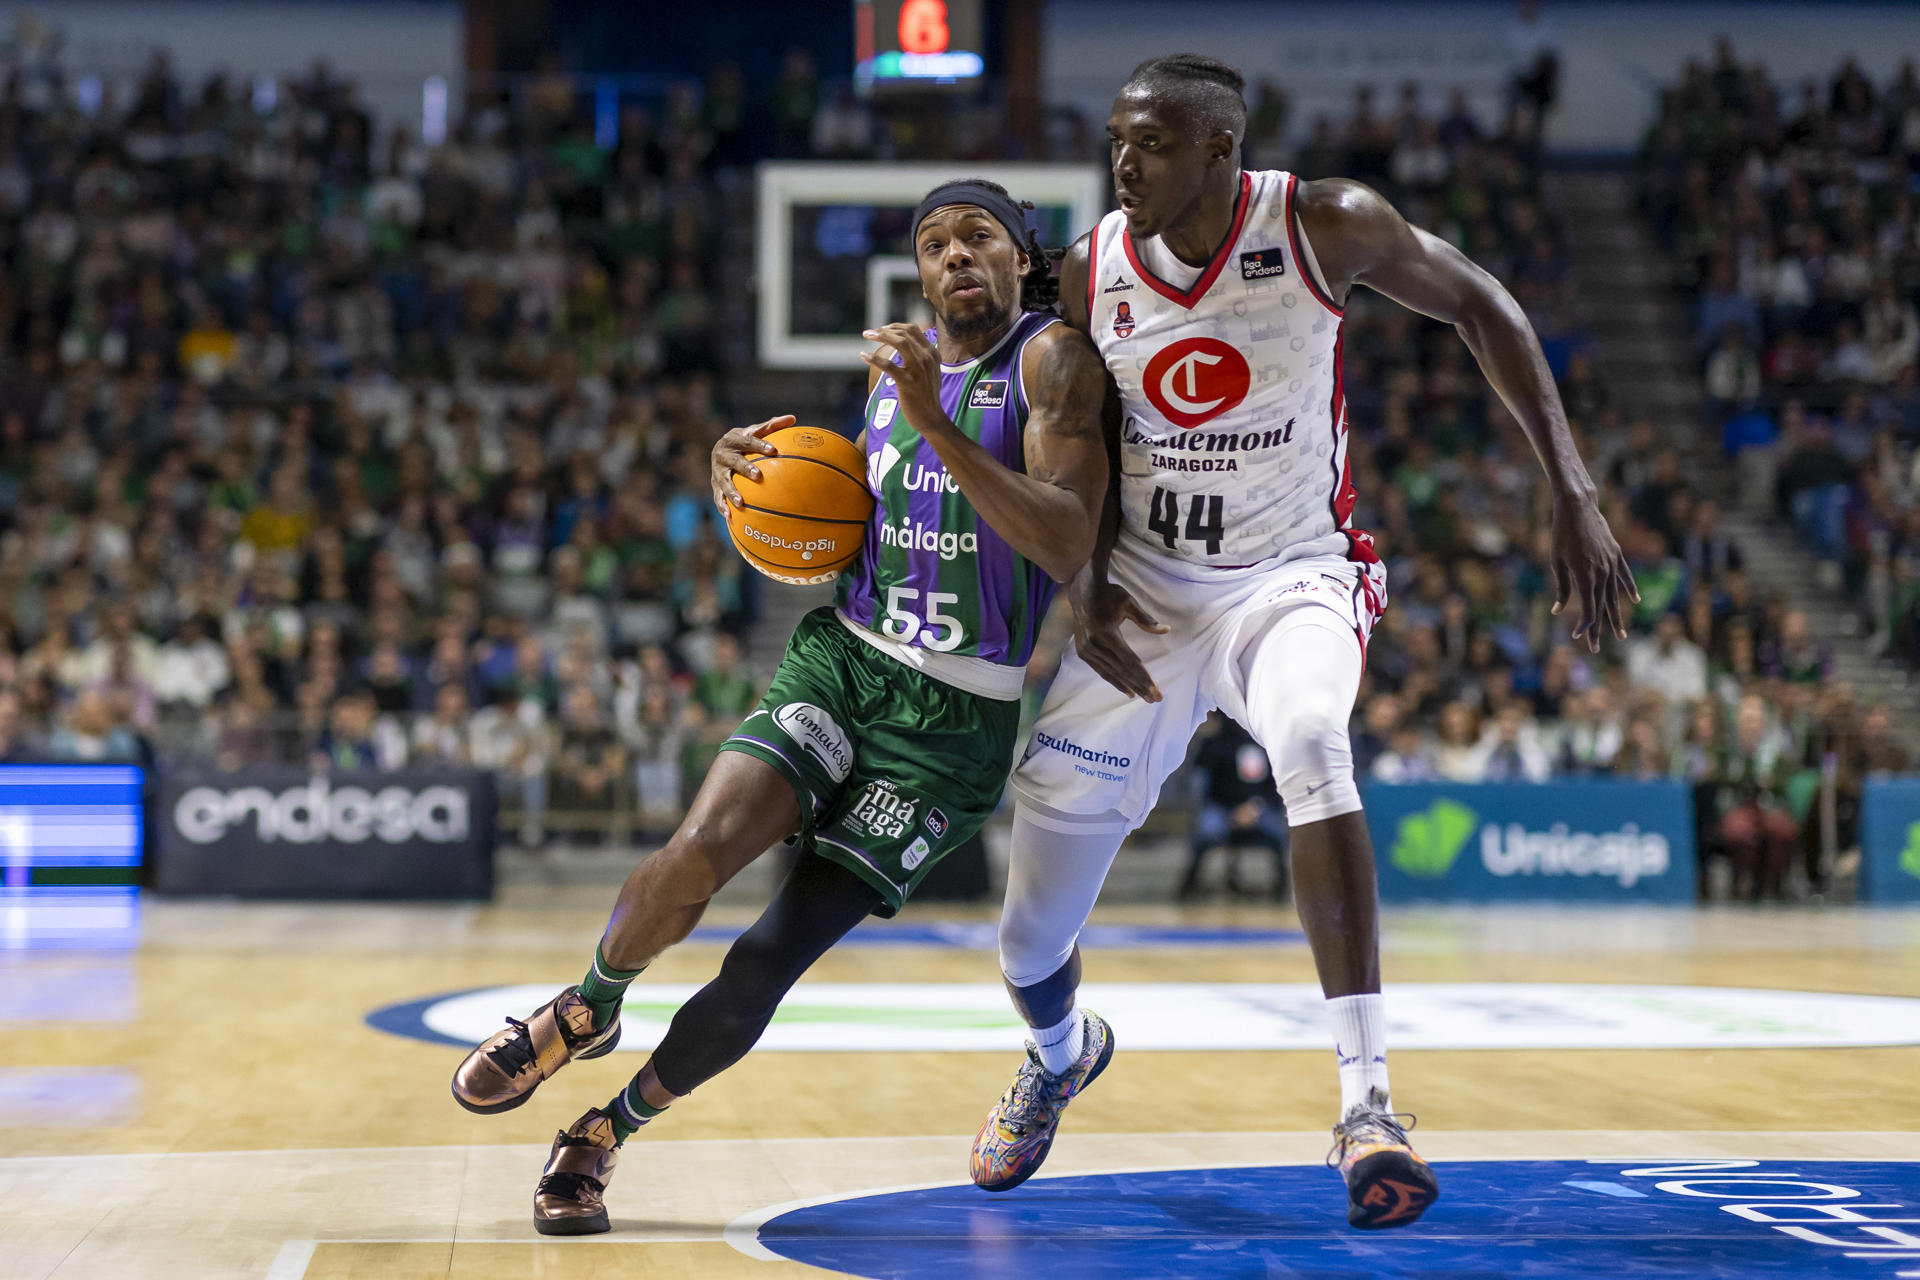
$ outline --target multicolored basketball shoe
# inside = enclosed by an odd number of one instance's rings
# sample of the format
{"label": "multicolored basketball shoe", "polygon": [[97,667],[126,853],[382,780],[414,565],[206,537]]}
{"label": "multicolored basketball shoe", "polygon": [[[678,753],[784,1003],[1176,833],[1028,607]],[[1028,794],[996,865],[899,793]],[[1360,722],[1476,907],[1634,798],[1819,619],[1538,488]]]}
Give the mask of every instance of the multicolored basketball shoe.
{"label": "multicolored basketball shoe", "polygon": [[1429,1165],[1412,1150],[1406,1134],[1415,1117],[1406,1116],[1406,1125],[1390,1110],[1387,1094],[1375,1087],[1364,1104],[1356,1104],[1332,1130],[1336,1144],[1327,1159],[1328,1167],[1337,1167],[1346,1182],[1350,1201],[1348,1215],[1350,1226],[1363,1229],[1395,1228],[1410,1225],[1438,1198],[1437,1180]]}
{"label": "multicolored basketball shoe", "polygon": [[972,1182],[991,1193],[1012,1190],[1037,1172],[1051,1148],[1062,1114],[1068,1102],[1102,1073],[1113,1056],[1114,1042],[1110,1026],[1096,1014],[1085,1010],[1085,1043],[1082,1055],[1063,1075],[1053,1076],[1042,1066],[1036,1046],[1027,1043],[1028,1058],[1005,1093],[993,1107],[975,1140],[971,1158]]}
{"label": "multicolored basketball shoe", "polygon": [[470,1051],[454,1073],[451,1086],[454,1099],[465,1109],[480,1114],[497,1114],[523,1105],[541,1083],[574,1058],[595,1059],[613,1051],[621,1037],[618,1012],[606,1027],[594,1030],[592,1009],[571,985],[524,1021],[508,1017],[508,1027]]}
{"label": "multicolored basketball shoe", "polygon": [[548,1235],[577,1235],[603,1233],[611,1229],[603,1198],[607,1183],[619,1155],[612,1123],[603,1111],[591,1108],[567,1129],[557,1134],[534,1197],[534,1229]]}

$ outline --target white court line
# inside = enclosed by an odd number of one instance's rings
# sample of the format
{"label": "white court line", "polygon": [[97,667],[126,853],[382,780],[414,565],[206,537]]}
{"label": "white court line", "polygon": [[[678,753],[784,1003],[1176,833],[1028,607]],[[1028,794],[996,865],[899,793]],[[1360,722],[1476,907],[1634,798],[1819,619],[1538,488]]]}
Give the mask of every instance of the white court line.
{"label": "white court line", "polygon": [[[404,1146],[303,1148],[270,1148],[227,1150],[183,1150],[0,1157],[0,1166],[41,1163],[72,1163],[92,1161],[229,1157],[269,1157],[380,1153],[403,1154],[525,1150],[550,1151],[550,1144],[501,1143]],[[761,1146],[818,1143],[824,1140],[818,1137],[657,1140],[648,1144],[649,1148],[667,1145],[698,1147],[729,1145]],[[915,1141],[965,1141],[962,1137],[951,1133],[831,1139],[837,1144],[910,1142]],[[1198,1131],[1155,1135],[1176,1138],[1202,1138],[1233,1131]],[[1295,1136],[1276,1131],[1275,1136]]]}
{"label": "white court line", "polygon": [[318,1242],[312,1239],[294,1239],[283,1242],[268,1269],[265,1280],[303,1280]]}
{"label": "white court line", "polygon": [[[291,1239],[283,1241],[263,1280],[303,1280],[318,1245],[409,1244],[510,1246],[515,1245],[531,1246],[561,1243],[558,1239],[547,1237],[508,1240],[441,1237],[344,1237],[319,1239]],[[702,1244],[719,1242],[719,1235],[637,1237],[608,1234],[593,1236],[566,1237],[564,1243],[569,1247],[594,1244],[644,1246],[660,1244]],[[769,1252],[765,1256],[776,1263],[791,1261]]]}

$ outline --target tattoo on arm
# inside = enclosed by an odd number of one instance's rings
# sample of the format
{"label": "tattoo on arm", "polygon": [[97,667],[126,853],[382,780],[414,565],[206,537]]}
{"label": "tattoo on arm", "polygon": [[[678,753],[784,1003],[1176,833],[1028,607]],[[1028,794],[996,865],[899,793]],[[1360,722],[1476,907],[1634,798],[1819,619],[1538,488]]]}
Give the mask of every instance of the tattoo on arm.
{"label": "tattoo on arm", "polygon": [[1108,451],[1102,424],[1107,385],[1106,369],[1089,338],[1067,325],[1056,325],[1037,341],[1023,379],[1031,406],[1024,436],[1026,480],[1041,486],[1050,498],[1032,512],[1042,522],[1032,530],[1041,543],[1033,559],[1058,581],[1065,582],[1084,566],[1096,547],[1108,485]]}
{"label": "tattoo on arm", "polygon": [[[1042,428],[1040,435],[1044,438],[1093,442],[1104,455],[1101,411],[1106,391],[1106,370],[1089,338],[1070,327],[1062,327],[1043,353],[1036,374],[1037,386],[1033,387],[1031,423]],[[1044,449],[1038,458],[1030,458],[1030,475],[1056,483],[1062,478],[1042,471],[1048,464]]]}

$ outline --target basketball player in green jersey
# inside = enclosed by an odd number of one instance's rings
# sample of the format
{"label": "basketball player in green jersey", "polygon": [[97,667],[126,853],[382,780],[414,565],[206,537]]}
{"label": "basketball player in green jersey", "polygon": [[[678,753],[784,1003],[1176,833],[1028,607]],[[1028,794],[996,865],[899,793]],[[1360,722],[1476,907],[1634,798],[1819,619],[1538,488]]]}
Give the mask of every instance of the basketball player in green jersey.
{"label": "basketball player in green jersey", "polygon": [[[732,946],[716,978],[681,1007],[649,1061],[620,1093],[558,1134],[535,1194],[535,1229],[549,1235],[608,1231],[604,1192],[621,1143],[670,1104],[745,1056],[801,973],[868,914],[892,915],[941,856],[973,835],[997,805],[1013,760],[1024,668],[1056,583],[1070,579],[1091,555],[1109,475],[1101,418],[1106,375],[1091,341],[1057,319],[1049,265],[1008,193],[990,183],[967,181],[937,187],[914,213],[920,282],[939,322],[932,335],[903,324],[873,331],[864,448],[876,503],[859,560],[842,575],[836,604],[803,619],[766,697],[722,749],[677,833],[630,874],[585,978],[472,1050],[455,1073],[452,1092],[463,1107],[486,1115],[516,1108],[570,1059],[601,1057],[618,1044],[623,991],[662,950],[688,936],[715,891],[781,838],[797,839],[803,852],[762,917]],[[794,421],[790,416],[728,433],[713,449],[715,502],[740,502],[732,480],[774,449],[760,437]]]}

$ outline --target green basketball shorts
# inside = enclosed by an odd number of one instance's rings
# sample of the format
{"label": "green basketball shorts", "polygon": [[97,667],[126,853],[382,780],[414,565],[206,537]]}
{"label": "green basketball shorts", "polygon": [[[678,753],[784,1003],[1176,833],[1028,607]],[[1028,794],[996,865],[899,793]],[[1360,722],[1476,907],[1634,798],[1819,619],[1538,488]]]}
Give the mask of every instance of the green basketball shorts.
{"label": "green basketball shorts", "polygon": [[746,753],[774,767],[793,787],[802,817],[803,846],[855,872],[875,888],[886,901],[876,914],[892,916],[943,855],[975,834],[999,804],[1017,743],[1020,703],[983,697],[945,684],[889,657],[852,634],[826,607],[802,618],[765,697],[720,750]]}

